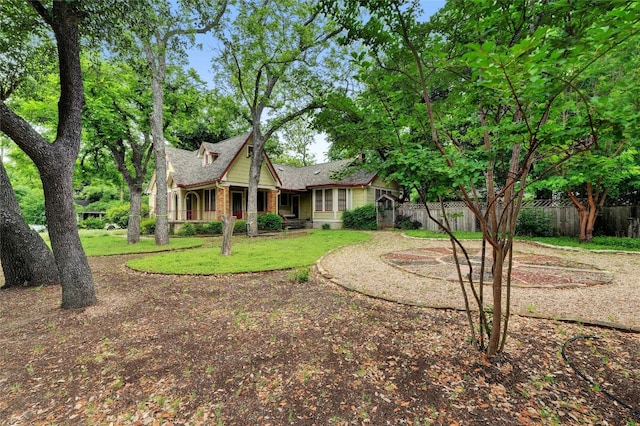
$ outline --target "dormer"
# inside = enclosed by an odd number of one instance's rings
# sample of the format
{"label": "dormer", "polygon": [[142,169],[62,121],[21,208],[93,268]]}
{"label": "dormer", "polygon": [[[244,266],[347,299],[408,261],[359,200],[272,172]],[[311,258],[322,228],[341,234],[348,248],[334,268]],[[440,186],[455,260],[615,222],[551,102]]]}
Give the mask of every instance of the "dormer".
{"label": "dormer", "polygon": [[202,158],[202,165],[203,167],[214,163],[215,159],[218,157],[218,153],[210,150],[204,145],[206,144],[202,144],[198,150],[197,155],[198,158]]}

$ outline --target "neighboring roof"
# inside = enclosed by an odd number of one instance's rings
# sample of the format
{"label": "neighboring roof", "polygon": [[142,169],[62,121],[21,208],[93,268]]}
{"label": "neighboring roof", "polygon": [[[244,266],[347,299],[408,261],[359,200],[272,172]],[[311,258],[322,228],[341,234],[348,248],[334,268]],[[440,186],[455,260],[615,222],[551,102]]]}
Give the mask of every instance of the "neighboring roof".
{"label": "neighboring roof", "polygon": [[345,169],[351,164],[353,160],[342,160],[328,163],[299,167],[274,164],[275,171],[279,175],[282,182],[282,190],[303,191],[308,188],[326,186],[365,186],[370,184],[376,176],[376,172],[371,172],[361,169],[357,169],[352,173],[344,175]]}
{"label": "neighboring roof", "polygon": [[[201,185],[215,182],[221,179],[224,175],[242,147],[246,143],[252,133],[250,132],[222,141],[215,143],[203,143],[199,149],[195,151],[190,151],[169,147],[165,148],[167,158],[173,167],[174,171],[171,176],[178,186],[183,187],[187,187]],[[203,149],[210,153],[215,153],[216,157],[214,162],[203,167],[203,159],[197,155]]]}

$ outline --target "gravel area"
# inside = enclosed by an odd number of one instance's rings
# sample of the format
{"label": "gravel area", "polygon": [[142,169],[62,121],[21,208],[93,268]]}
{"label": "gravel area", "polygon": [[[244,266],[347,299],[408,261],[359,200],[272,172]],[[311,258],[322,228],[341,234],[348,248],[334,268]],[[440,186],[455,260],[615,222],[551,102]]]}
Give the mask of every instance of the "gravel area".
{"label": "gravel area", "polygon": [[[614,278],[610,283],[579,288],[512,288],[512,312],[521,315],[566,320],[625,328],[640,331],[640,315],[636,312],[640,306],[640,254],[630,253],[597,252],[544,247],[533,243],[515,242],[515,251],[520,253],[553,256],[593,266],[610,272]],[[374,232],[369,242],[341,248],[329,253],[318,262],[318,269],[323,276],[342,286],[371,296],[403,303],[427,307],[464,309],[464,302],[459,283],[441,279],[414,274],[383,261],[380,257],[393,252],[416,248],[451,247],[447,240],[417,239],[390,232]],[[480,241],[466,241],[465,245],[470,248],[480,248]],[[489,287],[484,287],[487,304],[491,301]]]}

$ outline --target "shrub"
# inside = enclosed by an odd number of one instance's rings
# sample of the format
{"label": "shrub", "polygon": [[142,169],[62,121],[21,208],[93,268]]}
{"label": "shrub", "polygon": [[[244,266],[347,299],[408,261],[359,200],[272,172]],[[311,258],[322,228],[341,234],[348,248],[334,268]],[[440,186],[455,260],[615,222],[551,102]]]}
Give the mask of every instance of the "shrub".
{"label": "shrub", "polygon": [[[128,228],[128,223],[130,207],[130,203],[119,203],[108,208],[105,215],[107,221],[111,223],[115,223],[122,228]],[[141,206],[141,215],[143,218],[148,216],[149,212],[149,206],[143,203]]]}
{"label": "shrub", "polygon": [[409,217],[398,215],[396,218],[394,226],[395,228],[403,230],[420,229],[422,226],[421,222],[417,221],[412,221]]}
{"label": "shrub", "polygon": [[277,214],[271,213],[268,213],[258,216],[258,229],[261,230],[270,231],[281,230],[282,228],[283,218]]}
{"label": "shrub", "polygon": [[184,224],[180,226],[179,230],[176,233],[177,235],[182,236],[192,236],[196,234],[196,230],[194,224],[190,223],[184,223]]}
{"label": "shrub", "polygon": [[299,283],[304,283],[309,281],[310,275],[310,268],[308,267],[302,267],[304,268],[300,268],[292,270],[289,274],[289,280],[292,281]]}
{"label": "shrub", "polygon": [[102,219],[95,217],[90,217],[86,219],[79,222],[78,227],[81,229],[104,229],[105,225],[105,221]]}
{"label": "shrub", "polygon": [[233,232],[237,234],[242,233],[246,233],[247,231],[247,221],[245,220],[237,220],[235,223]]}
{"label": "shrub", "polygon": [[555,235],[555,231],[553,227],[553,217],[551,213],[546,213],[542,210],[536,209],[523,209],[519,215],[516,227],[516,235],[522,236],[539,237],[550,237]]}
{"label": "shrub", "polygon": [[349,211],[345,211],[342,218],[344,228],[360,230],[377,230],[376,210],[374,205],[370,204]]}
{"label": "shrub", "polygon": [[130,207],[128,203],[122,203],[111,207],[107,210],[105,216],[108,222],[116,224],[122,228],[126,228],[128,226],[129,210]]}
{"label": "shrub", "polygon": [[155,233],[155,228],[156,222],[155,218],[146,218],[141,221],[140,230],[141,234],[146,235],[150,235]]}
{"label": "shrub", "polygon": [[222,226],[222,222],[220,221],[214,221],[207,224],[207,228],[208,234],[217,235],[222,234],[223,227]]}
{"label": "shrub", "polygon": [[323,223],[321,228],[324,230],[329,230],[331,229],[331,225],[328,223]]}

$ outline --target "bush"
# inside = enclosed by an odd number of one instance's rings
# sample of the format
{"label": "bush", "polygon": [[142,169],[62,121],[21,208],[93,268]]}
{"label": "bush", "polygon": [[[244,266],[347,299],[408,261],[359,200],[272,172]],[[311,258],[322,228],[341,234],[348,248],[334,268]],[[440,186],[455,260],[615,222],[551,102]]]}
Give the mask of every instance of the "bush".
{"label": "bush", "polygon": [[234,229],[234,234],[239,234],[248,232],[247,231],[247,221],[245,220],[238,220],[235,222]]}
{"label": "bush", "polygon": [[[114,223],[123,228],[128,228],[128,223],[130,207],[130,203],[119,203],[108,208],[105,215],[106,219],[109,223]],[[143,218],[148,216],[149,212],[149,206],[143,203],[141,206],[141,215]]]}
{"label": "bush", "polygon": [[519,215],[516,227],[516,235],[520,236],[541,237],[550,237],[555,235],[555,230],[553,227],[553,217],[551,213],[546,213],[542,210],[534,209],[523,209]]}
{"label": "bush", "polygon": [[398,215],[396,218],[394,226],[395,228],[403,230],[420,229],[422,226],[421,222],[417,221],[412,221],[409,217]]}
{"label": "bush", "polygon": [[184,224],[180,226],[179,230],[176,233],[177,235],[182,236],[192,236],[196,234],[196,230],[194,224],[190,223],[184,223]]}
{"label": "bush", "polygon": [[282,228],[283,218],[276,214],[272,213],[269,213],[258,216],[258,230],[272,231],[281,230]]}
{"label": "bush", "polygon": [[329,230],[331,229],[331,225],[328,223],[323,223],[321,228],[324,230]]}
{"label": "bush", "polygon": [[140,230],[141,234],[146,235],[151,235],[155,233],[155,228],[156,222],[155,218],[146,218],[141,221]]}
{"label": "bush", "polygon": [[374,205],[370,204],[353,210],[343,212],[343,228],[361,230],[377,230],[376,210]]}
{"label": "bush", "polygon": [[95,217],[90,217],[86,219],[79,222],[78,227],[81,229],[104,229],[105,225],[105,221],[102,219]]}

